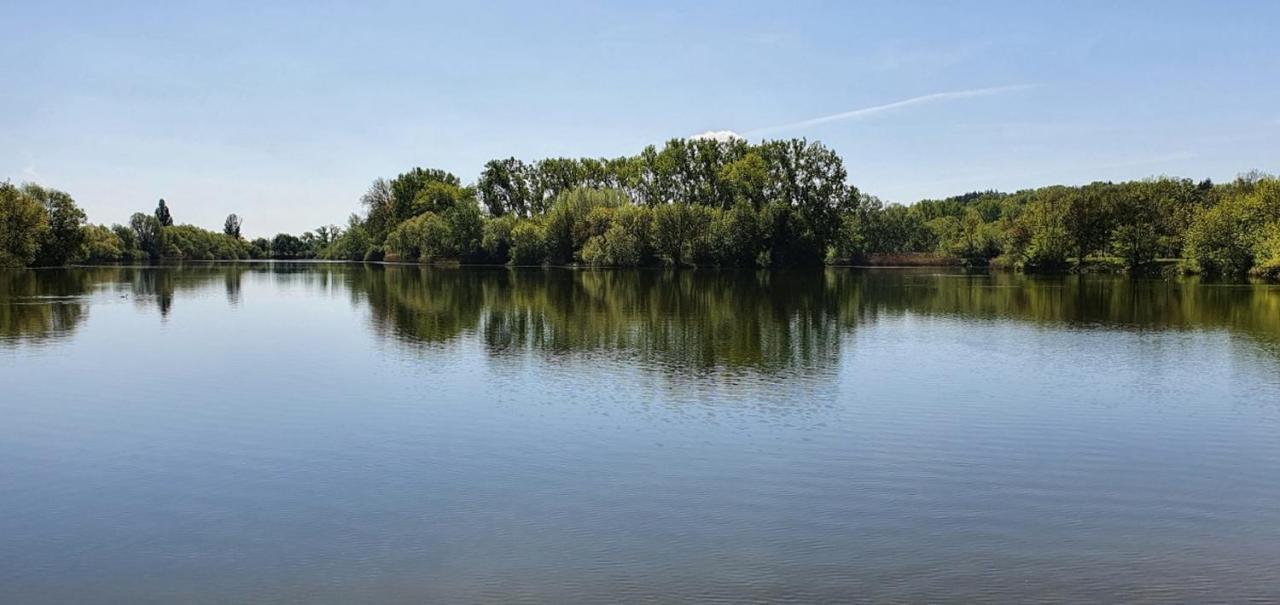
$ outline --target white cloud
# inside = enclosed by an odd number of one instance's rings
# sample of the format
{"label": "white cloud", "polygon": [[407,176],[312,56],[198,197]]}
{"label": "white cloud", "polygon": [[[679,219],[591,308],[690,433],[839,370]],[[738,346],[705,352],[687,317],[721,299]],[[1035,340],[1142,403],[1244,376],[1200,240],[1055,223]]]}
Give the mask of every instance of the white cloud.
{"label": "white cloud", "polygon": [[762,134],[797,129],[837,121],[865,119],[886,112],[906,107],[943,101],[996,95],[1028,89],[1033,86],[1025,84],[936,93],[884,104],[783,124],[752,130],[747,134]]}
{"label": "white cloud", "polygon": [[731,141],[737,139],[746,139],[743,136],[731,130],[720,130],[718,131],[708,131],[698,134],[692,135],[686,138],[692,140],[709,139],[724,142]]}

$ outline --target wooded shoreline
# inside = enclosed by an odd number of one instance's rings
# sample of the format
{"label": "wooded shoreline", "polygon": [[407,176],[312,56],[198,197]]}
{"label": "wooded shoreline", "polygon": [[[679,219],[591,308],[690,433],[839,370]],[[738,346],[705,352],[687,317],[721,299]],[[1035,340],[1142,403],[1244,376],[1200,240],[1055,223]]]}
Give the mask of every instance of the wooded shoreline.
{"label": "wooded shoreline", "polygon": [[377,178],[360,199],[363,213],[350,215],[345,226],[325,225],[298,235],[281,233],[271,238],[243,238],[241,216],[229,214],[220,233],[176,221],[163,198],[152,213],[135,213],[126,224],[92,225],[69,194],[30,183],[0,185],[0,266],[54,266],[80,262],[96,263],[185,260],[288,259],[614,267],[677,266],[753,267],[852,266],[956,266],[1010,269],[1035,273],[1177,271],[1280,280],[1280,179],[1254,171],[1226,183],[1166,177],[1075,186],[1055,185],[1015,192],[979,191],[904,205],[884,202],[850,184],[842,159],[820,143],[803,140],[747,141],[679,138],[620,158],[550,158],[527,164],[514,158],[488,161],[476,182],[468,185],[446,170],[414,168],[390,180]]}

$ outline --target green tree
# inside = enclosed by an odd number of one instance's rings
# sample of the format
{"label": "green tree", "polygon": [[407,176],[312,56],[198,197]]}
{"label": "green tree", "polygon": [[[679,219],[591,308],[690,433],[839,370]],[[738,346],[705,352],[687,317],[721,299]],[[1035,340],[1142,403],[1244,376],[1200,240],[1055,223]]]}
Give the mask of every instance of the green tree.
{"label": "green tree", "polygon": [[227,235],[239,239],[241,238],[242,219],[236,214],[232,213],[227,216],[224,222],[223,232]]}
{"label": "green tree", "polygon": [[81,260],[91,263],[107,263],[125,260],[127,252],[123,242],[118,234],[110,228],[100,225],[87,225],[83,227],[84,233],[84,249]]}
{"label": "green tree", "polygon": [[364,259],[374,244],[368,226],[357,215],[353,214],[348,217],[348,226],[335,237],[323,254],[323,258],[335,260],[360,261]]}
{"label": "green tree", "polygon": [[1072,190],[1065,196],[1062,218],[1066,238],[1071,242],[1071,249],[1078,264],[1084,263],[1087,258],[1105,247],[1111,237],[1113,209],[1112,195],[1113,187],[1110,183],[1095,182],[1084,187]]}
{"label": "green tree", "polygon": [[766,201],[766,195],[769,185],[769,169],[763,158],[757,153],[753,151],[747,153],[742,157],[724,165],[720,173],[720,178],[735,202],[746,202],[755,210],[760,209]]}
{"label": "green tree", "polygon": [[704,263],[711,261],[709,257],[711,247],[710,228],[714,213],[707,207],[676,203],[654,207],[651,238],[656,254],[666,263],[677,266]]}
{"label": "green tree", "polygon": [[174,222],[169,209],[166,204],[165,200],[161,198],[154,213],[155,217],[159,221],[160,226],[165,227],[172,226]]}
{"label": "green tree", "polygon": [[167,249],[165,235],[161,222],[156,216],[139,213],[134,213],[130,219],[130,226],[134,233],[138,247],[149,259],[159,259]]}
{"label": "green tree", "polygon": [[[367,219],[364,223],[366,231],[363,235],[374,242],[382,242],[399,221],[395,215],[391,185],[386,179],[379,178],[375,180],[361,197],[361,203],[366,209]],[[360,251],[360,258],[351,260],[359,260],[363,259],[367,245]]]}
{"label": "green tree", "polygon": [[34,263],[45,266],[55,266],[65,264],[83,255],[84,233],[82,229],[87,216],[75,203],[70,194],[54,189],[47,189],[35,184],[30,183],[23,186],[23,192],[29,197],[39,202],[43,207],[49,229],[44,234]]}
{"label": "green tree", "polygon": [[552,263],[572,263],[578,253],[592,234],[588,229],[588,217],[596,208],[617,208],[630,202],[625,193],[617,190],[608,190],[579,188],[567,191],[559,195],[550,210],[546,213],[545,236],[546,251]]}
{"label": "green tree", "polygon": [[513,228],[511,232],[510,254],[512,263],[520,265],[528,265],[539,264],[545,261],[546,257],[545,230],[541,224],[532,220],[521,220]]}
{"label": "green tree", "polygon": [[407,172],[400,174],[389,183],[391,217],[394,224],[426,211],[441,212],[456,199],[456,191],[461,189],[461,183],[458,177],[444,170],[415,167]]}
{"label": "green tree", "polygon": [[738,201],[731,209],[716,214],[711,224],[712,246],[721,265],[745,267],[756,264],[763,249],[763,241],[761,229],[756,211],[747,197],[740,196]]}
{"label": "green tree", "polygon": [[6,181],[0,184],[0,267],[12,267],[29,265],[33,262],[49,228],[46,214],[40,202],[34,199],[23,191]]}
{"label": "green tree", "polygon": [[279,233],[270,241],[270,250],[272,258],[285,259],[291,259],[301,257],[306,250],[306,246],[299,237],[285,233]]}
{"label": "green tree", "polygon": [[514,158],[510,158],[503,160],[492,160],[485,165],[476,184],[477,195],[493,217],[501,216],[507,214],[514,214],[518,216],[528,216],[531,210],[531,187],[529,170],[523,162]]}
{"label": "green tree", "polygon": [[1280,221],[1280,179],[1264,178],[1255,182],[1229,188],[1219,203],[1200,214],[1186,234],[1187,253],[1197,269],[1214,274],[1242,274],[1252,269],[1258,260],[1259,250],[1266,252],[1270,226]]}
{"label": "green tree", "polygon": [[481,247],[488,262],[504,264],[510,261],[511,233],[518,221],[518,217],[513,214],[505,214],[483,222]]}

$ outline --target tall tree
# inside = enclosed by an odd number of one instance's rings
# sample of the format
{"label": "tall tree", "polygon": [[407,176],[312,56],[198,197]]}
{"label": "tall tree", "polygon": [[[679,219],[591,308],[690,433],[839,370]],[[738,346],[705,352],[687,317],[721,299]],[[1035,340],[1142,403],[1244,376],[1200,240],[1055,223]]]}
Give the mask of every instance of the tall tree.
{"label": "tall tree", "polygon": [[393,207],[393,196],[390,182],[382,178],[377,178],[370,186],[366,192],[361,198],[361,203],[367,208],[367,234],[376,243],[383,241],[390,230],[394,227],[396,222]]}
{"label": "tall tree", "polygon": [[155,216],[149,216],[140,212],[132,215],[130,219],[130,225],[136,237],[138,247],[153,259],[159,258],[164,253],[164,233],[162,222]]}
{"label": "tall tree", "polygon": [[224,222],[224,234],[231,236],[237,239],[241,239],[241,233],[242,219],[237,214],[233,213],[228,215]]}
{"label": "tall tree", "polygon": [[[415,167],[409,171],[399,175],[389,183],[391,208],[394,222],[398,223],[414,216],[422,205],[418,200],[421,195],[435,196],[441,188],[430,185],[437,184],[461,188],[461,182],[458,177],[444,170]],[[432,211],[439,211],[444,209],[431,208]]]}
{"label": "tall tree", "polygon": [[87,216],[75,203],[70,194],[54,189],[47,189],[34,184],[25,184],[22,190],[30,197],[43,205],[49,229],[42,240],[35,262],[40,265],[53,266],[65,264],[81,256],[85,238],[85,234],[82,228]]}
{"label": "tall tree", "polygon": [[34,261],[41,242],[48,229],[47,219],[40,202],[32,198],[17,187],[6,181],[0,184],[0,267],[9,266],[25,266]]}
{"label": "tall tree", "polygon": [[170,211],[166,204],[165,200],[161,198],[155,211],[155,217],[159,222],[160,225],[166,227],[174,224]]}
{"label": "tall tree", "polygon": [[476,184],[477,195],[493,217],[506,214],[513,214],[526,217],[530,211],[530,187],[528,170],[523,162],[513,157],[503,160],[491,160],[485,166]]}

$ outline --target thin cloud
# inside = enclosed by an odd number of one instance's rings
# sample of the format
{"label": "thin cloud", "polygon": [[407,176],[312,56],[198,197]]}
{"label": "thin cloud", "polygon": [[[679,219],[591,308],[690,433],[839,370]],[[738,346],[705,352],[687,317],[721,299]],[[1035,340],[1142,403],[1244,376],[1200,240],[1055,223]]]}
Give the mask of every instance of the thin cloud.
{"label": "thin cloud", "polygon": [[795,122],[761,128],[750,131],[746,134],[756,135],[802,128],[839,121],[866,119],[883,113],[907,107],[944,101],[999,95],[1028,89],[1034,86],[1027,84],[1014,85],[935,93],[870,107],[863,108]]}

